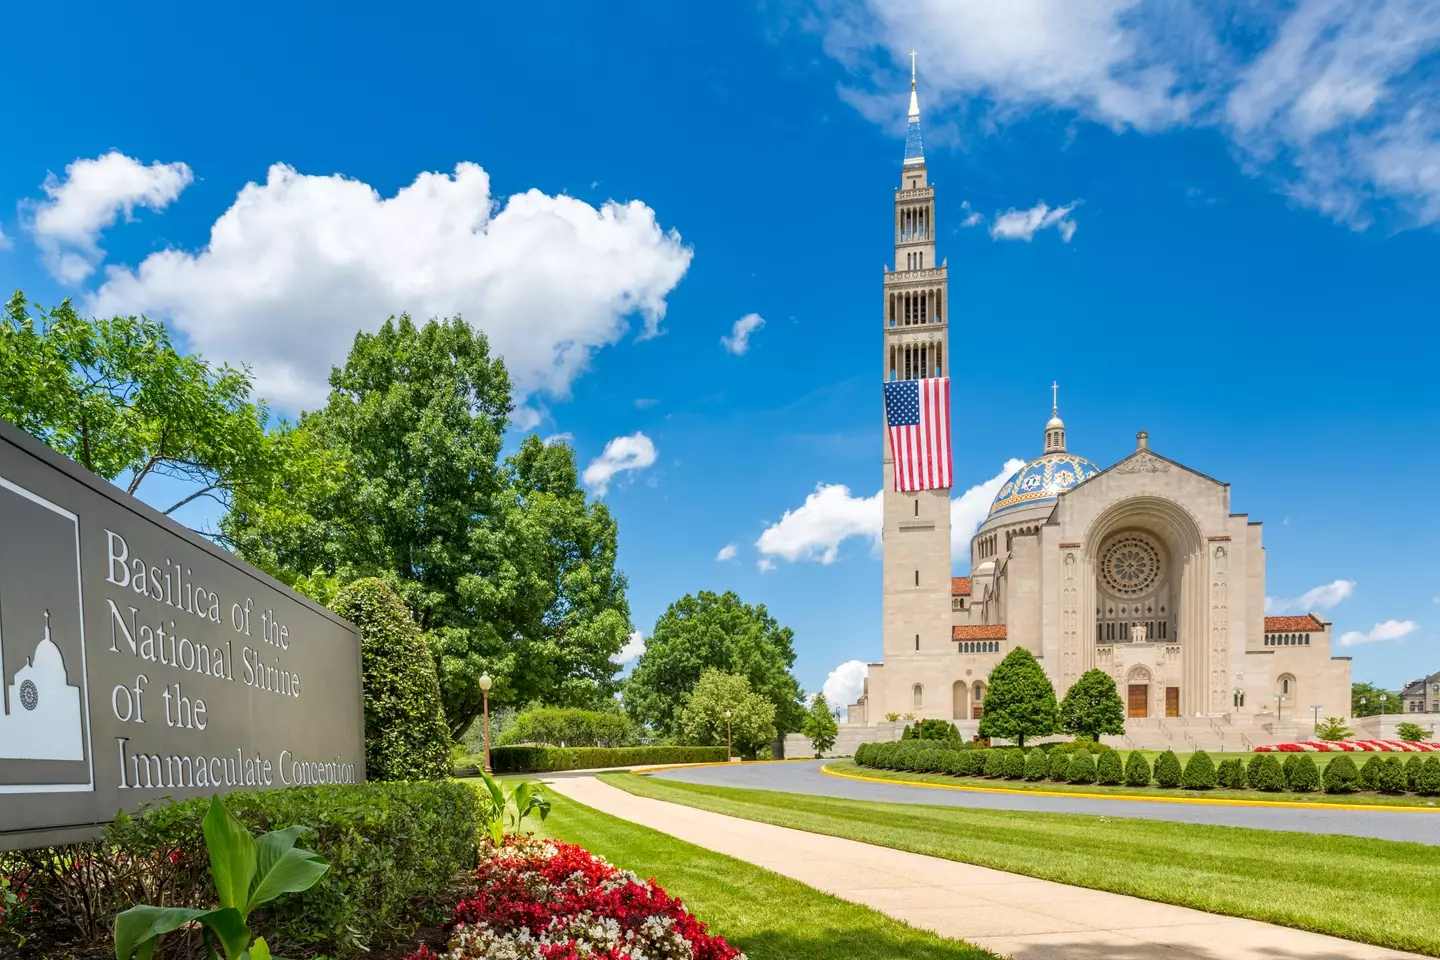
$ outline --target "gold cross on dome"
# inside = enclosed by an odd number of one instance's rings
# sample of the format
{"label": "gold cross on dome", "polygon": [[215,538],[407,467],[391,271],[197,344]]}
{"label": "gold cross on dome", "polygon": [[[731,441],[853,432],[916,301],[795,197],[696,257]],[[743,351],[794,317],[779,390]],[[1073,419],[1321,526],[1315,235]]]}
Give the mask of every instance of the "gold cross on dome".
{"label": "gold cross on dome", "polygon": [[1058,381],[1052,383],[1052,413],[1058,413]]}
{"label": "gold cross on dome", "polygon": [[917,54],[913,48],[909,55],[912,62],[912,88],[914,87],[916,78],[916,68],[915,64]]}

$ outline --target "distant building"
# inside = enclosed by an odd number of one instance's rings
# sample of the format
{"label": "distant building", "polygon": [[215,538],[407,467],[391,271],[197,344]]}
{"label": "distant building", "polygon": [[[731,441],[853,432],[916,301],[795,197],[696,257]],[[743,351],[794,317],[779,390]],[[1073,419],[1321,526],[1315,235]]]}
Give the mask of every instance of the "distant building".
{"label": "distant building", "polygon": [[1403,705],[1403,713],[1440,713],[1440,671],[1427,677],[1409,682],[1400,694]]}

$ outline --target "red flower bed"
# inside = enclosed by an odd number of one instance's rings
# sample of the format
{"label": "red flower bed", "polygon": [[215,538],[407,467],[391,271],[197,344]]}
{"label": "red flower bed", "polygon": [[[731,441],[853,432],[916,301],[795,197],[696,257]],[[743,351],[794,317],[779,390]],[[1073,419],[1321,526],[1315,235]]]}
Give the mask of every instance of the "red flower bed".
{"label": "red flower bed", "polygon": [[708,934],[705,926],[651,880],[642,883],[634,873],[619,870],[582,848],[569,844],[510,838],[503,849],[486,854],[476,872],[478,891],[457,904],[450,930],[449,950],[439,956],[423,946],[405,960],[600,960],[745,960],[744,954],[727,944],[723,938]]}
{"label": "red flower bed", "polygon": [[1255,752],[1413,752],[1440,753],[1440,742],[1415,742],[1395,740],[1350,740],[1338,741],[1311,740],[1307,741],[1282,743],[1273,745],[1255,746]]}

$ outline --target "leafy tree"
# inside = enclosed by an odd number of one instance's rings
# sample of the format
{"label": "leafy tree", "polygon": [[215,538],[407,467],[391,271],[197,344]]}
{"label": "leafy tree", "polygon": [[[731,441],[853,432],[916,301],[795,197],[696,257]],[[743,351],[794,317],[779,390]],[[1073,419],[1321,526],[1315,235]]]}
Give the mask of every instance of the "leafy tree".
{"label": "leafy tree", "polygon": [[1148,787],[1152,778],[1151,766],[1148,760],[1138,749],[1131,752],[1126,762],[1125,771],[1125,785],[1135,787]]}
{"label": "leafy tree", "polygon": [[140,316],[86,319],[67,300],[54,310],[32,313],[18,290],[6,305],[0,323],[0,416],[101,477],[123,486],[127,493],[138,495],[144,481],[157,474],[180,482],[184,495],[154,504],[166,514],[205,497],[227,506],[236,492],[265,479],[275,463],[265,436],[266,408],[250,401],[252,381],[248,369],[210,365],[205,359],[177,351],[164,325]]}
{"label": "leafy tree", "polygon": [[1183,776],[1183,772],[1177,756],[1172,751],[1167,749],[1155,762],[1154,772],[1156,783],[1163,788],[1173,788],[1179,786]]}
{"label": "leafy tree", "polygon": [[685,699],[707,669],[746,676],[752,690],[768,699],[774,707],[776,728],[781,734],[800,730],[804,715],[799,685],[790,671],[794,663],[793,632],[770,616],[763,605],[749,606],[734,593],[701,592],[678,599],[661,615],[623,690],[625,706],[632,716],[668,736],[677,732]]}
{"label": "leafy tree", "polygon": [[340,594],[335,611],[358,626],[361,645],[367,778],[374,780],[440,780],[450,776],[449,752],[450,740],[431,652],[399,598],[382,580],[371,578],[350,583]]}
{"label": "leafy tree", "polygon": [[811,741],[817,756],[827,753],[834,745],[838,734],[838,725],[823,692],[819,692],[815,697],[804,719],[801,732]]}
{"label": "leafy tree", "polygon": [[1335,741],[1342,740],[1353,735],[1353,731],[1346,725],[1343,718],[1337,717],[1327,717],[1316,726],[1316,735],[1318,739]]}
{"label": "leafy tree", "polygon": [[1026,738],[1050,735],[1057,731],[1059,724],[1058,708],[1053,686],[1032,654],[1022,647],[1015,647],[991,672],[979,732],[981,737],[997,737],[1011,740],[1023,747]]}
{"label": "leafy tree", "polygon": [[711,667],[705,670],[682,708],[680,729],[688,744],[714,746],[727,744],[727,728],[734,750],[743,757],[752,758],[776,738],[775,705],[765,696],[752,690],[749,680],[743,675],[725,673]]}
{"label": "leafy tree", "polygon": [[387,321],[377,332],[358,334],[344,366],[332,370],[328,403],[272,437],[289,463],[268,487],[237,499],[221,530],[240,555],[324,602],[339,582],[364,576],[382,577],[394,586],[434,649],[447,718],[458,738],[481,711],[478,677],[487,671],[495,681],[491,702],[596,707],[612,696],[619,667],[613,662],[630,630],[624,578],[615,568],[616,526],[605,505],[586,502],[570,447],[527,438],[503,465],[498,457],[511,408],[510,381],[501,361],[490,356],[487,338],[457,318],[418,326],[405,316]]}
{"label": "leafy tree", "polygon": [[[1390,691],[1367,682],[1352,683],[1352,701],[1351,716],[1358,717],[1378,715],[1382,713],[1382,694],[1385,696],[1383,713],[1390,714],[1402,712],[1403,707],[1398,693]],[[1362,697],[1365,702],[1361,703]]]}
{"label": "leafy tree", "polygon": [[1418,742],[1427,741],[1432,738],[1430,731],[1413,722],[1407,721],[1397,725],[1397,734],[1401,740],[1409,742]]}
{"label": "leafy tree", "polygon": [[1061,725],[1064,731],[1097,742],[1102,734],[1124,734],[1125,711],[1113,678],[1103,670],[1092,669],[1085,672],[1067,691],[1060,705]]}

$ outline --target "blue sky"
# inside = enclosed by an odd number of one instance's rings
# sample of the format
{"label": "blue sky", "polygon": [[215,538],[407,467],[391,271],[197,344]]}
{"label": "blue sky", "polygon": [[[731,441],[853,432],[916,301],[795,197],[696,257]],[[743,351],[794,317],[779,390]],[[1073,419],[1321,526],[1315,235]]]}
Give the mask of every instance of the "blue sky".
{"label": "blue sky", "polygon": [[[618,517],[636,627],[645,635],[668,603],[688,591],[734,589],[795,629],[800,682],[813,691],[839,663],[879,657],[879,566],[870,535],[880,477],[880,287],[902,147],[909,49],[915,47],[941,254],[951,266],[957,496],[1039,451],[1054,379],[1073,450],[1106,467],[1129,452],[1143,427],[1157,451],[1232,484],[1232,508],[1265,522],[1269,594],[1315,607],[1353,640],[1354,677],[1392,685],[1440,668],[1440,518],[1428,483],[1438,474],[1435,325],[1440,316],[1440,13],[1425,0],[1298,0],[1284,5],[1041,0],[1007,3],[853,0],[849,2],[595,5],[310,4],[289,12],[60,2],[7,10],[0,23],[55,55],[9,88],[10,149],[0,156],[0,277],[46,304],[71,295],[97,311],[147,311],[212,360],[252,363],[264,394],[283,412],[315,404],[355,331],[397,312],[462,314],[488,332],[516,373],[524,424],[545,436],[567,434]],[[733,325],[752,314],[764,319],[737,353]],[[956,509],[973,518],[983,491]]]}

